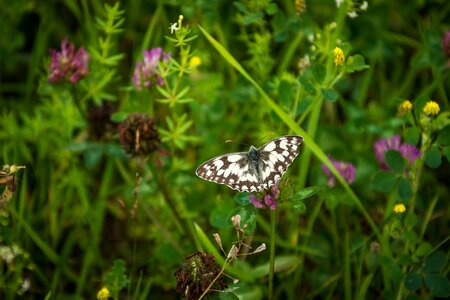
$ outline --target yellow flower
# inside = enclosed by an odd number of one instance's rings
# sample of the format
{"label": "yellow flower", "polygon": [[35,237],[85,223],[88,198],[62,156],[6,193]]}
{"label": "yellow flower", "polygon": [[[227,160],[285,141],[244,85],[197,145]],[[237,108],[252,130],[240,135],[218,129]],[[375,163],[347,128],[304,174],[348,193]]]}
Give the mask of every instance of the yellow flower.
{"label": "yellow flower", "polygon": [[427,102],[423,109],[423,111],[426,115],[430,116],[431,115],[436,115],[439,113],[440,109],[439,104],[434,101],[431,100]]}
{"label": "yellow flower", "polygon": [[189,61],[189,66],[192,68],[196,67],[202,63],[200,62],[202,62],[200,57],[198,56],[192,56]]}
{"label": "yellow flower", "polygon": [[399,107],[399,111],[400,115],[403,115],[408,112],[412,111],[412,103],[408,100],[406,100],[402,102]]}
{"label": "yellow flower", "polygon": [[399,214],[404,213],[406,210],[406,208],[404,204],[400,203],[399,203],[395,205],[393,209],[394,213]]}
{"label": "yellow flower", "polygon": [[343,65],[345,60],[345,56],[342,50],[338,47],[336,47],[333,51],[334,58],[334,62],[336,66]]}
{"label": "yellow flower", "polygon": [[97,294],[97,299],[102,300],[108,299],[110,297],[110,293],[108,289],[105,287],[103,287]]}

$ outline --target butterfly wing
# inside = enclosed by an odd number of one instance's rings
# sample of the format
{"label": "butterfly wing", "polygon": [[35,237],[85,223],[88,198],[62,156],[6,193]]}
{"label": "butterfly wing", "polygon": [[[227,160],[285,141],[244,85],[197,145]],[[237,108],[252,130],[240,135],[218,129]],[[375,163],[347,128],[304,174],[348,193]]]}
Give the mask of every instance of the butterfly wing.
{"label": "butterfly wing", "polygon": [[299,154],[298,147],[303,143],[303,139],[301,136],[289,135],[272,140],[261,146],[258,150],[260,153],[260,157],[264,164],[262,168],[262,182],[260,185],[260,190],[268,189],[274,184],[278,182],[286,171],[289,166]]}
{"label": "butterfly wing", "polygon": [[262,178],[258,178],[254,171],[250,170],[248,152],[242,152],[232,153],[215,157],[205,162],[196,169],[196,175],[204,179],[220,184],[224,184],[235,190],[242,192],[250,192],[261,191],[269,188],[279,180],[292,162],[299,153],[297,147],[303,143],[303,138],[299,136],[285,136],[272,140],[260,147],[258,150],[260,160],[257,167],[261,169]]}
{"label": "butterfly wing", "polygon": [[239,152],[235,153],[232,153],[215,157],[205,162],[198,167],[196,171],[196,175],[206,180],[221,184],[225,184],[231,188],[240,191],[249,191],[249,189],[245,183],[248,171],[248,160],[246,152]]}

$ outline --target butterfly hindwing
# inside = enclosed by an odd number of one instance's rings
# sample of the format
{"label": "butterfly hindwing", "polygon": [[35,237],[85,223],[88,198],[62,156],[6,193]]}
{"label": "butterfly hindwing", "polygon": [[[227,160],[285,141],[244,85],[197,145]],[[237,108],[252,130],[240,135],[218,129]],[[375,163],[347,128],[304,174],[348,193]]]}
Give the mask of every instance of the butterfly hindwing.
{"label": "butterfly hindwing", "polygon": [[303,143],[303,138],[299,136],[290,135],[292,136],[285,136],[272,140],[260,147],[259,149],[261,158],[264,161],[265,167],[263,174],[263,189],[267,189],[280,180],[283,175],[289,166],[299,154],[298,147]]}
{"label": "butterfly hindwing", "polygon": [[233,189],[243,192],[251,192],[260,191],[268,189],[279,180],[298,154],[297,148],[303,142],[303,138],[299,136],[285,136],[269,141],[258,149],[251,147],[249,152],[240,152],[227,154],[210,159],[197,168],[196,173],[198,176],[206,180],[226,185]]}

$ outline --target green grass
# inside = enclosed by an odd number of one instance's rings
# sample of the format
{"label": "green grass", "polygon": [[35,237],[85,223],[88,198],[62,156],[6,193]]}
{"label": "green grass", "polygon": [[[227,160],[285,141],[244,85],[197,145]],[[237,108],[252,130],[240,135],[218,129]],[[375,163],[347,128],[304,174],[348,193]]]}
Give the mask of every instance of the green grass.
{"label": "green grass", "polygon": [[[217,274],[202,268],[210,262],[184,259],[197,251],[215,255],[219,269],[229,276],[214,280],[227,282],[228,290],[208,293],[207,299],[381,299],[430,299],[449,296],[449,181],[450,141],[449,82],[450,41],[442,40],[450,28],[450,4],[445,1],[399,3],[390,1],[369,2],[367,10],[360,10],[363,3],[346,1],[338,8],[335,1],[308,1],[303,9],[299,1],[137,1],[104,5],[102,1],[71,1],[39,4],[24,0],[5,7],[0,26],[5,29],[0,40],[0,164],[27,167],[16,171],[4,167],[0,176],[0,272],[0,299],[92,299],[106,286],[112,299],[181,299],[188,281],[191,298],[199,298]],[[196,166],[217,155],[248,149],[250,143],[258,147],[271,139],[290,134],[303,136],[301,152],[283,178],[275,211],[252,207],[248,195],[195,177]],[[61,51],[61,42],[65,37],[74,44],[74,51],[84,48],[89,56],[88,71],[72,84],[69,75],[56,82],[49,82],[51,50]],[[385,153],[386,168],[382,168],[375,155],[374,142],[396,135],[422,152],[412,165],[402,150]],[[166,55],[151,67],[150,85],[138,90],[133,83],[136,65],[147,55],[143,51],[159,47]],[[356,176],[352,181],[335,160],[355,166]],[[336,65],[335,48],[342,49],[346,61]],[[398,109],[405,100],[412,102],[412,110],[403,114]],[[233,244],[241,248],[239,257],[228,256]],[[240,228],[234,228],[230,217],[240,214]],[[429,101],[437,102],[439,113],[430,114]],[[393,209],[397,203],[405,205],[405,212],[398,214]],[[262,242],[268,249],[251,254]],[[173,35],[168,28],[175,22],[178,29]],[[194,282],[204,285],[196,295]],[[330,175],[336,179],[333,187],[328,184]],[[214,234],[219,233],[221,246],[215,241]],[[325,165],[333,175],[324,174]],[[359,16],[351,18],[353,8]]]}

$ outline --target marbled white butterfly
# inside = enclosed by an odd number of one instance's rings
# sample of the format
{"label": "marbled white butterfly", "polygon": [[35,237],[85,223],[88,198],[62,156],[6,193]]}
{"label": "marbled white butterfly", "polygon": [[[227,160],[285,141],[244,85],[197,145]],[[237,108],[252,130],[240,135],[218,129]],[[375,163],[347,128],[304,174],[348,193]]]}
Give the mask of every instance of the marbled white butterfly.
{"label": "marbled white butterfly", "polygon": [[226,185],[233,189],[243,192],[251,192],[267,190],[273,185],[280,180],[282,176],[299,153],[297,149],[303,142],[302,136],[289,135],[277,138],[270,141],[258,148],[251,146],[248,152],[241,152],[226,154],[210,159],[199,166],[196,171],[196,175],[206,180]]}

